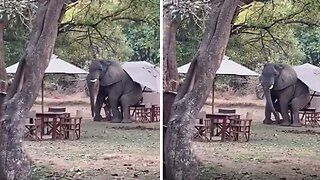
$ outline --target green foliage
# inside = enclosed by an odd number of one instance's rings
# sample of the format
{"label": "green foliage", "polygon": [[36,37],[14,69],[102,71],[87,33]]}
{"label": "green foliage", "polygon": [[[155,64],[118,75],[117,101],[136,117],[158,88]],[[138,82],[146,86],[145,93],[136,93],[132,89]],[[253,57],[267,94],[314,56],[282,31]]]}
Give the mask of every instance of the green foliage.
{"label": "green foliage", "polygon": [[200,26],[197,25],[193,19],[189,19],[188,21],[184,21],[180,26],[178,29],[177,34],[176,41],[177,39],[177,62],[178,66],[180,66],[185,64],[189,62],[194,55],[198,47],[198,45],[202,35],[202,31],[200,27]]}
{"label": "green foliage", "polygon": [[[231,37],[228,43],[226,54],[233,60],[256,71],[260,71],[263,64],[267,62],[276,62],[285,63],[293,65],[305,62],[309,62],[314,64],[318,64],[317,60],[319,56],[318,35],[319,37],[318,29],[307,28],[305,27],[320,26],[320,19],[317,15],[320,9],[318,1],[314,0],[298,1],[288,0],[286,1],[270,1],[266,3],[255,2],[249,5],[241,7],[240,12],[237,17],[231,33]],[[178,45],[177,49],[178,65],[182,65],[190,61],[197,49],[198,44],[201,39],[202,30],[201,29],[202,25],[192,22],[192,18],[182,21],[178,31],[177,38]],[[181,38],[182,37],[187,40],[182,41]]]}
{"label": "green foliage", "polygon": [[5,64],[8,66],[18,62],[22,55],[23,54],[27,38],[31,28],[31,22],[35,14],[37,7],[37,2],[30,0],[3,0],[0,4],[0,20],[4,22],[5,26],[4,35],[4,50]]}
{"label": "green foliage", "polygon": [[299,46],[304,53],[305,53],[305,57],[303,60],[304,63],[310,63],[315,65],[320,66],[320,28],[316,27],[308,27],[302,26],[304,27],[298,27],[296,31],[296,36],[299,40]]}
{"label": "green foliage", "polygon": [[[154,63],[159,63],[160,59],[160,26],[159,16],[160,12],[159,1],[153,0],[146,0],[140,1],[136,0],[114,1],[102,1],[80,0],[75,3],[69,5],[59,28],[59,32],[54,51],[60,58],[67,60],[81,67],[86,67],[91,59],[100,58],[122,61],[137,60],[142,60],[138,58],[141,52],[150,52],[148,58],[143,60],[147,60]],[[8,28],[7,32],[10,36],[15,37],[14,40],[7,41],[5,45],[6,58],[7,66],[17,62],[23,54],[29,31],[27,27],[22,28],[25,22],[13,21],[12,27]]]}
{"label": "green foliage", "polygon": [[139,1],[135,0],[119,1],[98,1],[82,0],[76,5],[70,8],[66,13],[63,22],[63,28],[67,29],[66,33],[61,34],[58,39],[56,44],[55,53],[61,57],[69,60],[82,67],[89,63],[87,62],[94,58],[109,59],[121,61],[138,60],[146,60],[154,63],[159,62],[159,51],[160,47],[159,36],[159,2],[154,0],[150,1],[149,0]]}
{"label": "green foliage", "polygon": [[159,48],[160,50],[159,32],[159,28],[154,28],[150,26],[141,25],[137,25],[133,23],[128,23],[124,28],[123,32],[125,33],[127,40],[126,42],[133,51],[133,55],[131,56],[130,60],[135,61],[146,61],[150,62],[154,64],[158,64],[160,61],[160,55]]}

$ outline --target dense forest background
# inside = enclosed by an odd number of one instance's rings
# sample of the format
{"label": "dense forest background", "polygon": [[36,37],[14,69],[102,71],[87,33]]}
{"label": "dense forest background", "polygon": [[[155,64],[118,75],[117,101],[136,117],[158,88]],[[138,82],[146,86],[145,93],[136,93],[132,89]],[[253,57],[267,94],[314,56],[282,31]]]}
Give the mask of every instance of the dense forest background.
{"label": "dense forest background", "polygon": [[[264,2],[254,2],[248,5],[241,6],[238,12],[233,25],[230,40],[228,43],[226,54],[231,59],[255,71],[260,72],[262,65],[266,62],[279,62],[294,65],[306,63],[310,63],[319,66],[320,62],[319,56],[320,54],[320,38],[319,17],[317,14],[319,11],[319,1],[315,0],[307,0],[303,1],[295,0],[285,0],[283,1],[275,0]],[[177,35],[177,60],[178,66],[188,63],[196,51],[204,28],[204,20],[207,16],[205,8],[197,6],[193,2],[192,7],[193,11],[179,11],[179,13],[172,11],[173,16],[178,16],[179,24]]]}
{"label": "dense forest background", "polygon": [[[59,31],[58,38],[56,42],[54,52],[58,57],[85,69],[92,58],[102,58],[121,61],[147,61],[158,65],[160,61],[160,21],[159,17],[160,11],[160,5],[158,0],[136,0],[120,1],[116,0],[108,1],[101,1],[81,0],[69,5],[66,9],[65,15],[59,27]],[[19,1],[14,1],[11,3],[20,3],[15,10],[5,12],[1,19],[6,19],[6,26],[4,32],[4,58],[7,67],[19,61],[26,47],[26,42],[30,32],[31,20],[34,16],[37,8],[36,4],[26,1],[24,5]]]}

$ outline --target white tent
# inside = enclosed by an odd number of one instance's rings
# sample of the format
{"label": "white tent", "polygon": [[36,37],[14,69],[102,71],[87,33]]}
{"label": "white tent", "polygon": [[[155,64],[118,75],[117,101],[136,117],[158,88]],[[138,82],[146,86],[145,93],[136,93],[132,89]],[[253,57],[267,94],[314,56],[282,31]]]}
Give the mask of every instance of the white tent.
{"label": "white tent", "polygon": [[305,64],[293,67],[296,72],[299,79],[303,82],[311,89],[315,91],[320,92],[320,84],[318,83],[317,83],[320,78],[320,68],[311,64],[307,63],[305,63]]}
{"label": "white tent", "polygon": [[[52,54],[51,57],[51,59],[48,66],[45,71],[45,74],[88,74],[88,72],[69,63],[63,60],[59,59],[56,55]],[[16,73],[16,71],[18,67],[19,62],[6,68],[7,73],[11,73],[12,74]],[[42,98],[41,96],[42,102],[42,113],[44,108],[43,101],[43,80],[42,83]]]}
{"label": "white tent", "polygon": [[159,68],[152,64],[145,61],[134,61],[132,62],[125,62],[122,64],[122,68],[126,71],[133,80],[138,83],[149,88],[154,91],[159,92],[160,92],[160,72]]}
{"label": "white tent", "polygon": [[[219,68],[216,73],[216,74],[223,75],[235,75],[252,76],[259,76],[259,74],[237,63],[229,59],[229,57],[225,56],[224,57]],[[191,63],[188,63],[178,68],[178,73],[187,73],[188,70]]]}
{"label": "white tent", "polygon": [[[87,74],[88,72],[69,63],[63,60],[59,59],[56,55],[52,54],[51,59],[48,66],[45,71],[45,74]],[[15,73],[18,67],[19,62],[6,68],[7,73]]]}

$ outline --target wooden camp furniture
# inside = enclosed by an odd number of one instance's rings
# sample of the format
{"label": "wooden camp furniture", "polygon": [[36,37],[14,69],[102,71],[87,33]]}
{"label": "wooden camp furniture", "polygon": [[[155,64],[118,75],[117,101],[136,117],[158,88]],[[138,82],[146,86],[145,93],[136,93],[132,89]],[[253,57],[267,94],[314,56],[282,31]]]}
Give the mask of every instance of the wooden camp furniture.
{"label": "wooden camp furniture", "polygon": [[195,120],[195,132],[193,136],[194,139],[197,139],[203,141],[210,141],[210,140],[207,136],[207,135],[210,131],[210,121],[206,119],[206,112],[202,111],[200,111]]}
{"label": "wooden camp furniture", "polygon": [[83,114],[82,111],[78,110],[76,112],[76,116],[74,117],[63,117],[59,119],[61,119],[60,124],[60,131],[64,139],[72,139],[70,140],[80,139],[81,131],[81,123]]}
{"label": "wooden camp furniture", "polygon": [[150,103],[145,103],[147,104],[142,104],[128,107],[130,108],[130,113],[133,118],[135,122],[139,122],[144,123],[151,122],[160,121],[160,107],[159,107],[155,105],[151,105]]}
{"label": "wooden camp furniture", "polygon": [[218,111],[218,113],[234,114],[236,113],[236,109],[223,108],[219,108]]}
{"label": "wooden camp furniture", "polygon": [[[46,135],[50,135],[51,133],[52,138],[50,139],[54,140],[59,136],[61,135],[60,128],[59,130],[60,122],[60,118],[70,117],[70,113],[62,112],[45,112],[41,113],[36,113],[36,117],[41,119],[41,128],[42,126],[41,136]],[[45,128],[49,129],[48,130],[45,134],[44,129]]]}
{"label": "wooden camp furniture", "polygon": [[154,116],[154,121],[156,122],[160,122],[160,107],[158,105],[156,105],[152,107],[155,109],[153,110],[154,114],[153,118]]}
{"label": "wooden camp furniture", "polygon": [[213,114],[206,114],[206,118],[210,119],[210,141],[212,141],[212,138],[215,136],[221,136],[221,142],[225,142],[227,137],[231,136],[230,135],[230,119],[239,119],[240,117],[240,115],[236,114],[215,113]]}
{"label": "wooden camp furniture", "polygon": [[48,110],[48,112],[66,112],[66,108],[64,107],[49,107]]}
{"label": "wooden camp furniture", "polygon": [[302,115],[300,119],[301,123],[302,122],[306,121],[305,117],[306,119],[306,114],[309,113],[315,113],[316,109],[317,108],[307,107],[309,108],[304,108],[300,110],[299,111],[299,115]]}
{"label": "wooden camp furniture", "polygon": [[244,140],[245,142],[249,141],[250,137],[251,124],[252,120],[253,119],[230,119],[230,134],[231,140],[236,141],[242,141]]}
{"label": "wooden camp furniture", "polygon": [[25,131],[24,135],[25,139],[29,139],[29,138],[33,140],[41,140],[41,120],[38,118],[36,118],[36,112],[34,111],[29,111],[27,115],[25,125]]}
{"label": "wooden camp furniture", "polygon": [[305,121],[304,123],[306,127],[320,127],[320,112],[305,112],[305,119],[304,117]]}

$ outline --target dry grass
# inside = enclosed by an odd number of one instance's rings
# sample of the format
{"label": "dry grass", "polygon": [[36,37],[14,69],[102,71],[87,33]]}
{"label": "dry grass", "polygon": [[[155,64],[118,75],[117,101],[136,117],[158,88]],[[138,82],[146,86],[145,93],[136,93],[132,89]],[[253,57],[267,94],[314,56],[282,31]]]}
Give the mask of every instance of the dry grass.
{"label": "dry grass", "polygon": [[131,124],[127,125],[119,124],[112,124],[104,122],[94,122],[87,120],[83,123],[82,130],[82,136],[80,140],[72,141],[68,140],[46,141],[36,142],[26,141],[25,146],[27,152],[34,162],[33,175],[35,179],[77,179],[82,180],[92,179],[96,180],[115,179],[140,179],[144,180],[155,179],[159,179],[160,171],[159,163],[160,159],[159,146],[159,123],[148,124],[146,129],[142,129],[143,124]]}
{"label": "dry grass", "polygon": [[[160,123],[139,124],[135,123],[127,124],[115,124],[104,122],[93,122],[91,116],[89,98],[82,93],[73,94],[68,96],[54,92],[47,92],[44,101],[44,110],[51,106],[55,106],[66,107],[67,111],[73,116],[77,110],[82,110],[84,119],[82,126],[82,136],[80,140],[73,141],[67,140],[48,141],[34,142],[28,141],[24,144],[28,154],[34,162],[33,171],[34,179],[61,179],[65,180],[70,179],[88,180],[125,179],[140,179],[144,180],[155,179],[159,179],[160,171],[159,163],[160,161],[160,154],[159,150],[160,146]],[[39,97],[32,108],[38,112],[41,111],[41,97]]]}
{"label": "dry grass", "polygon": [[[195,151],[202,163],[202,180],[217,179],[320,179],[320,173],[318,170],[320,167],[320,134],[320,128],[307,128],[303,127],[297,128],[287,127],[283,127],[276,125],[263,125],[261,121],[264,119],[264,108],[255,106],[249,107],[237,106],[237,113],[243,117],[247,111],[253,112],[253,123],[251,136],[251,140],[247,143],[228,142],[224,143],[212,143],[194,142],[193,146]],[[211,107],[207,106],[202,109],[210,113]]]}

